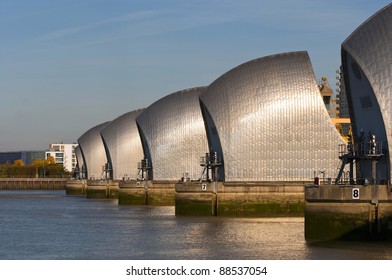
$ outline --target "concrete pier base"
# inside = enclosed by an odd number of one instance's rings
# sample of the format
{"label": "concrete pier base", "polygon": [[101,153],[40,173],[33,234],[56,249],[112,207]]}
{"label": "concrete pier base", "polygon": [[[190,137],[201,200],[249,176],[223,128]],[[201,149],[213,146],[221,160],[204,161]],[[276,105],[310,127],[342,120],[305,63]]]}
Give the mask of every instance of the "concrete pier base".
{"label": "concrete pier base", "polygon": [[305,203],[304,198],[304,185],[298,184],[269,183],[247,184],[224,183],[220,182],[216,183],[212,182],[207,183],[192,182],[176,183],[175,209],[176,215],[226,216],[249,217],[303,216]]}
{"label": "concrete pier base", "polygon": [[87,180],[86,197],[89,199],[117,199],[118,197],[119,186],[118,182],[113,181],[109,180]]}
{"label": "concrete pier base", "polygon": [[165,206],[174,206],[175,196],[175,183],[171,182],[149,181],[120,181],[119,184],[119,189],[118,198],[119,204],[130,205],[142,205]]}
{"label": "concrete pier base", "polygon": [[86,195],[87,181],[88,180],[68,180],[66,183],[66,194],[69,195],[75,195],[84,196]]}
{"label": "concrete pier base", "polygon": [[392,193],[388,186],[347,186],[323,185],[321,186],[312,186],[306,187],[305,192],[306,205],[305,208],[305,239],[309,241],[348,240],[364,241],[365,240],[392,240]]}

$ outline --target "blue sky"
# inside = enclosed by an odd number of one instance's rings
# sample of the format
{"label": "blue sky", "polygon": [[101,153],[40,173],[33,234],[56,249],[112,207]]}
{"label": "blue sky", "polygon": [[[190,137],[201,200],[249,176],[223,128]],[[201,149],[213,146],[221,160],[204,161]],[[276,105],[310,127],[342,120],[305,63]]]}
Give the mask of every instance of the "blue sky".
{"label": "blue sky", "polygon": [[255,58],[283,52],[305,50],[309,53],[317,79],[327,75],[331,86],[335,87],[335,70],[340,64],[340,45],[361,23],[391,1],[347,0],[320,1],[316,0],[230,0],[226,1],[206,0],[193,1],[177,0],[33,0],[0,0],[0,151],[33,150],[44,150],[51,143],[62,141],[66,143],[76,142],[78,137],[95,125],[112,120],[126,112],[145,107],[166,95],[176,91],[197,86],[206,86],[230,69]]}

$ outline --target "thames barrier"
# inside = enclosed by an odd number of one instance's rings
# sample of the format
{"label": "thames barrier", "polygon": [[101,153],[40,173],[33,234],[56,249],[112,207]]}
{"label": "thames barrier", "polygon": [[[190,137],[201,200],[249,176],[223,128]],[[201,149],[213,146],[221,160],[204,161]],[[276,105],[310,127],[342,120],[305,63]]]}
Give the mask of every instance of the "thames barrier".
{"label": "thames barrier", "polygon": [[341,45],[343,95],[347,98],[351,124],[351,128],[345,139],[337,130],[326,108],[326,98],[317,82],[308,53],[304,50],[271,55],[248,61],[226,72],[209,85],[181,90],[167,95],[145,108],[132,111],[87,130],[78,140],[77,160],[78,164],[74,180],[67,182],[67,195],[84,195],[88,198],[117,199],[119,204],[174,205],[176,215],[204,215],[265,217],[276,216],[301,216],[305,218],[305,236],[307,240],[352,239],[392,239],[391,155],[392,141],[392,29],[392,3],[372,16],[354,31]]}

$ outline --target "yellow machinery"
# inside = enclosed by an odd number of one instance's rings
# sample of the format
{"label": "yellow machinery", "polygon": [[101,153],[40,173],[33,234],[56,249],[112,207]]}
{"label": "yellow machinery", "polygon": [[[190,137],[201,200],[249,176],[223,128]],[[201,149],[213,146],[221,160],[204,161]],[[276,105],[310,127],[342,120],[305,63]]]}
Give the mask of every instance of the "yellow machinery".
{"label": "yellow machinery", "polygon": [[[351,123],[350,118],[340,118],[339,115],[339,108],[337,104],[336,103],[337,99],[332,99],[333,91],[329,85],[327,78],[323,76],[319,86],[320,93],[323,99],[325,105],[331,118],[332,123],[333,123],[338,131],[342,136],[348,144],[351,140],[351,125],[347,134],[344,133],[342,124],[349,124]],[[335,106],[331,106],[331,103],[335,103]],[[334,116],[336,117],[331,117]]]}

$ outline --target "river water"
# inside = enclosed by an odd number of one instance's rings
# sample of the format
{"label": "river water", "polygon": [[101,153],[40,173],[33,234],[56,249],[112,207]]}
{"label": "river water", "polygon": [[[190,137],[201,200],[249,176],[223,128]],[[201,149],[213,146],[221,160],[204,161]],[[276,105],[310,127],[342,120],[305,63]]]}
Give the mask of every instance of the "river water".
{"label": "river water", "polygon": [[174,207],[129,206],[118,205],[116,200],[89,200],[84,197],[66,196],[64,191],[0,191],[0,260],[7,260],[146,260],[164,259],[169,260],[194,260],[207,259],[230,260],[303,260],[314,259],[318,260],[363,259],[367,260],[380,259],[392,259],[392,243],[362,242],[333,242],[318,244],[308,244],[304,239],[304,218],[234,218],[212,217],[179,217],[174,215]]}

